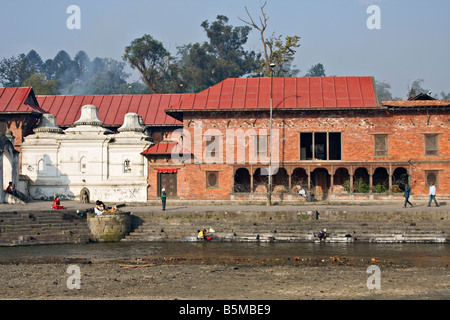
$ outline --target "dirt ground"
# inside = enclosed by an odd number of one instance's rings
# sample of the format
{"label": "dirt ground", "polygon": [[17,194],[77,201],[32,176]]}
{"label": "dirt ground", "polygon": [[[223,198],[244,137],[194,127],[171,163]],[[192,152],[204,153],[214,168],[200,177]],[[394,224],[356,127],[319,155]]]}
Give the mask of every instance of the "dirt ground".
{"label": "dirt ground", "polygon": [[[95,261],[79,259],[75,260],[17,261],[3,262],[0,266],[0,299],[37,300],[235,300],[375,300],[415,299],[426,300],[431,299],[446,300],[450,299],[450,271],[448,265],[428,267],[419,267],[387,261],[369,260],[333,257],[325,259],[312,259],[295,257],[280,259],[233,259],[227,258],[210,260],[202,259],[167,258],[144,257],[131,260],[111,260]],[[368,266],[379,266],[379,280],[372,280],[376,273],[368,271]],[[70,265],[79,266],[79,273],[70,272]],[[379,288],[373,288],[375,284],[379,284]],[[76,288],[78,278],[80,287]]]}

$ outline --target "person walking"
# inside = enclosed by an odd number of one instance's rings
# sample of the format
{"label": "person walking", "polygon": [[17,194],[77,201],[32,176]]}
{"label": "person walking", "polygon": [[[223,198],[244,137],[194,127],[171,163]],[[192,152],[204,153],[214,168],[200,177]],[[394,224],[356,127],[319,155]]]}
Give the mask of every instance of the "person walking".
{"label": "person walking", "polygon": [[411,193],[411,189],[407,183],[405,186],[404,199],[405,197],[404,208],[406,208],[408,203],[411,207],[413,207],[413,205],[409,200],[410,195]]}
{"label": "person walking", "polygon": [[166,193],[165,188],[162,188],[161,196],[162,204],[162,210],[165,211],[166,203]]}
{"label": "person walking", "polygon": [[429,198],[428,207],[432,206],[431,205],[432,200],[434,200],[436,207],[439,207],[439,205],[436,200],[436,188],[434,184],[435,183],[431,183],[430,185],[429,192]]}

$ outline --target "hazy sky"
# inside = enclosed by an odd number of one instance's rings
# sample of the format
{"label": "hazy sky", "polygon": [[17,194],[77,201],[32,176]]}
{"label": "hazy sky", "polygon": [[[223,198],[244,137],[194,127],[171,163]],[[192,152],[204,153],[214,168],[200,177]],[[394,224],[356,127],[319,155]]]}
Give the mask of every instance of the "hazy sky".
{"label": "hazy sky", "polygon": [[[313,64],[323,63],[327,75],[346,76],[374,76],[376,80],[389,82],[392,87],[391,91],[394,96],[406,98],[408,84],[419,78],[424,79],[423,87],[435,93],[450,92],[450,0],[267,0],[266,12],[269,17],[267,35],[301,35],[301,46],[297,51],[295,63],[301,71],[299,75],[303,76]],[[61,50],[65,50],[73,57],[80,50],[84,50],[91,59],[98,57],[120,60],[124,49],[134,39],[147,33],[163,43],[175,55],[177,46],[205,41],[206,37],[200,25],[205,20],[214,21],[217,15],[225,15],[230,19],[229,23],[234,26],[245,25],[238,18],[247,19],[245,6],[256,19],[260,14],[261,0],[126,0],[0,0],[0,30],[1,34],[0,59],[36,50],[44,61],[53,57]],[[66,9],[71,5],[77,5],[81,11],[80,20],[82,28],[70,30],[66,24],[71,15]],[[380,7],[380,29],[368,29],[367,22],[373,14],[366,11],[371,4]],[[258,51],[262,49],[258,30],[252,30],[246,49]],[[132,79],[138,79],[135,73]]]}

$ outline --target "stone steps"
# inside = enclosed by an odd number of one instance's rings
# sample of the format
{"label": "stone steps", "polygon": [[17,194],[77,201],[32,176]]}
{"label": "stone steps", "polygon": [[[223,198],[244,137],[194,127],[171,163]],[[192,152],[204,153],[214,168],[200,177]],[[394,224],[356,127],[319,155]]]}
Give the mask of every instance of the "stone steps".
{"label": "stone steps", "polygon": [[83,218],[75,213],[64,210],[65,211],[25,212],[0,213],[0,246],[36,245],[51,244],[81,243],[85,243],[89,242],[90,236],[90,231],[87,225],[86,217]]}
{"label": "stone steps", "polygon": [[[316,241],[314,234],[326,227],[330,234],[326,242],[350,242],[354,241],[379,242],[445,242],[448,238],[450,227],[450,220],[429,220],[419,216],[417,220],[399,218],[395,219],[373,220],[371,214],[366,215],[367,219],[352,220],[346,216],[340,219],[333,216],[329,219],[323,219],[315,220],[314,215],[304,216],[298,220],[298,214],[269,213],[260,214],[252,213],[235,213],[229,212],[225,215],[216,213],[189,213],[184,216],[180,215],[167,217],[162,215],[154,214],[140,216],[140,221],[122,241],[196,241],[197,230],[214,228],[213,239],[217,241],[285,241],[289,242]],[[333,215],[340,214],[333,211]],[[364,218],[364,213],[359,215]]]}

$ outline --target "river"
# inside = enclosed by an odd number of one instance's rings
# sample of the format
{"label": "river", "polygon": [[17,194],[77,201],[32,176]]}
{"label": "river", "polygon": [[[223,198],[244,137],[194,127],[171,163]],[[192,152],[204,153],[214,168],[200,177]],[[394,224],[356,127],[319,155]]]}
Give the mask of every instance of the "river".
{"label": "river", "polygon": [[158,258],[170,257],[175,258],[198,258],[202,259],[217,258],[285,259],[298,257],[305,258],[327,258],[337,256],[343,258],[387,260],[409,264],[415,266],[443,266],[450,265],[450,248],[449,244],[403,243],[388,244],[372,243],[245,243],[223,242],[200,243],[132,242],[119,242],[117,243],[101,243],[27,246],[5,247],[0,247],[0,263],[34,261],[39,260],[46,261],[66,259],[88,259],[93,261],[129,259],[133,260],[145,257]]}

